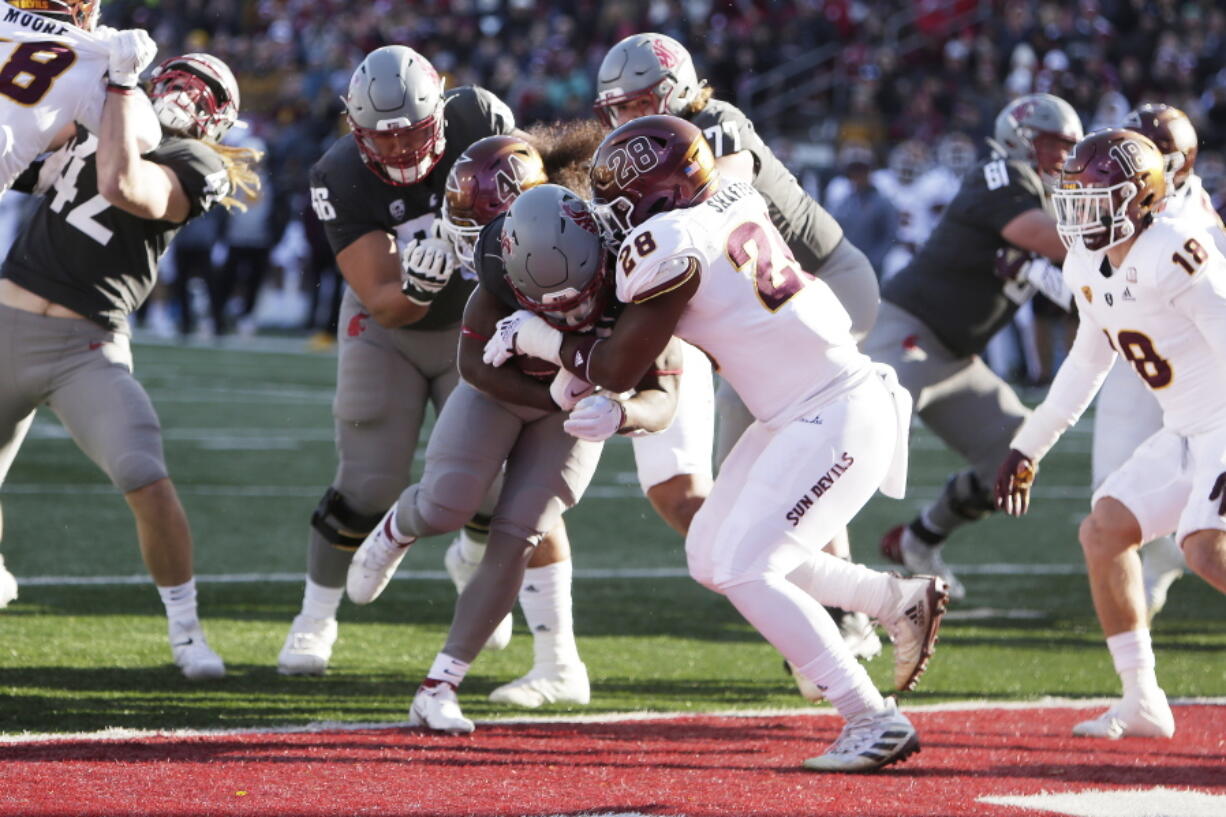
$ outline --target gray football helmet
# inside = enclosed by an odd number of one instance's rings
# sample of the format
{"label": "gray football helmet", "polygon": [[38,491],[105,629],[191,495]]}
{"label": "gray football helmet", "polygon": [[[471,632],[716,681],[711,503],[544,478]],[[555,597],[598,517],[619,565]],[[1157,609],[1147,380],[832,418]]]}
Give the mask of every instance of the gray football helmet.
{"label": "gray football helmet", "polygon": [[691,56],[684,46],[672,38],[657,32],[630,35],[612,47],[603,59],[598,72],[597,95],[594,108],[599,119],[608,127],[613,128],[639,116],[658,114],[682,115],[689,104],[696,99],[702,86],[697,77]]}
{"label": "gray football helmet", "polygon": [[506,278],[521,306],[538,314],[555,327],[564,331],[577,331],[588,328],[600,318],[607,295],[606,281],[608,257],[587,204],[568,189],[554,184],[543,184],[524,191],[510,206],[502,227],[501,246]]}
{"label": "gray football helmet", "polygon": [[352,74],[345,102],[348,121],[364,161],[376,174],[392,184],[409,185],[417,183],[432,171],[444,152],[443,82],[431,64],[413,49],[397,44],[373,50]]}
{"label": "gray football helmet", "polygon": [[995,121],[994,136],[989,142],[993,149],[1005,157],[1025,162],[1035,168],[1049,187],[1058,179],[1064,159],[1075,144],[1083,138],[1084,134],[1080,118],[1072,106],[1062,99],[1051,94],[1037,93],[1022,96],[1012,101],[1000,112]]}

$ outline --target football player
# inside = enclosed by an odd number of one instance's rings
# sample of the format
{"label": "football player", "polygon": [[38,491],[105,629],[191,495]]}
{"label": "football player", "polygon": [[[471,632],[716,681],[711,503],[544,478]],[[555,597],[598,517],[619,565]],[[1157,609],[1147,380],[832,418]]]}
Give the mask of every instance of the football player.
{"label": "football player", "polygon": [[142,91],[111,88],[97,136],[80,126],[66,145],[18,178],[16,189],[41,193],[44,199],[0,268],[0,447],[0,480],[6,475],[41,403],[49,405],[79,445],[123,494],[134,515],[141,554],[166,607],[173,660],[190,680],[223,677],[224,662],[208,645],[198,619],[190,529],[164,461],[158,418],[149,397],[134,376],[128,316],[144,302],[155,285],[158,259],[184,223],[217,205],[241,206],[235,192],[253,193],[255,155],[217,143],[237,119],[239,100],[237,83],[225,63],[211,55],[192,53],[165,60],[152,74],[151,97],[167,138],[142,157],[132,114],[145,106]]}
{"label": "football player", "polygon": [[[11,0],[0,4],[0,172],[0,196],[41,153],[58,147],[74,136],[77,121],[94,133],[99,133],[106,85],[135,89],[139,75],[149,64],[158,50],[144,29],[119,31],[97,26],[102,0]],[[129,113],[142,153],[152,149],[161,141],[161,130],[146,97],[142,94]]]}
{"label": "football player", "polygon": [[928,663],[947,596],[941,578],[899,578],[855,565],[820,550],[879,489],[899,496],[904,482],[909,400],[887,367],[877,367],[856,348],[850,317],[826,284],[800,268],[769,216],[766,200],[746,181],[723,184],[703,132],[686,120],[666,115],[641,117],[609,133],[592,162],[593,211],[609,243],[617,243],[616,297],[626,305],[607,339],[563,334],[529,310],[504,319],[486,348],[487,360],[523,353],[559,364],[578,377],[614,393],[632,387],[674,335],[708,352],[757,418],[724,462],[708,499],[694,519],[685,543],[690,574],[700,583],[725,596],[803,676],[819,687],[849,723],[832,747],[804,765],[818,771],[866,771],[905,759],[919,747],[915,729],[891,700],[884,700],[847,646],[823,604],[876,616],[895,640],[895,684],[910,690]]}
{"label": "football player", "polygon": [[[546,167],[551,180],[581,195],[591,194],[586,167],[604,132],[594,121],[532,127],[526,134],[542,151],[513,136],[488,137],[471,145],[451,168],[443,208],[443,228],[464,268],[479,269],[474,254],[476,240],[488,225],[489,234],[499,235],[503,214],[519,192],[545,180]],[[700,351],[687,344],[681,344],[686,377],[679,381],[677,416],[663,433],[632,437],[638,476],[644,492],[665,521],[684,535],[711,483],[712,437],[712,387],[709,363]],[[576,654],[565,656],[574,665],[559,664],[558,653],[548,642],[557,639],[573,641],[570,579],[572,571],[566,539],[558,535],[533,551],[519,599],[533,637],[537,659],[529,674],[491,692],[492,701],[532,707],[548,702],[586,703],[590,696],[589,679]],[[470,577],[482,555],[452,548],[447,558],[463,562],[457,569]],[[486,265],[494,263],[494,255],[481,257]]]}
{"label": "football player", "polygon": [[[845,238],[839,223],[808,194],[757,133],[751,120],[733,104],[713,98],[713,89],[698,80],[691,55],[684,46],[672,38],[655,32],[628,36],[611,48],[598,68],[596,114],[611,129],[643,115],[666,114],[686,119],[702,131],[723,173],[750,181],[767,202],[771,218],[803,269],[813,272],[831,287],[852,318],[855,338],[864,338],[876,319],[879,301],[877,277],[868,258]],[[715,397],[718,419],[714,457],[719,465],[754,419],[746,404],[725,379],[720,381]],[[834,611],[840,618],[840,625],[859,657],[868,659],[878,654],[882,646],[868,619],[862,616]],[[830,544],[831,552],[850,559],[847,531],[839,531]],[[700,500],[707,488],[676,480],[672,489]],[[686,370],[696,373],[698,361],[691,361]]]}
{"label": "football player", "polygon": [[[1226,232],[1195,171],[1198,143],[1196,131],[1187,116],[1177,108],[1163,104],[1142,104],[1125,116],[1124,126],[1149,138],[1164,155],[1167,195],[1162,211],[1163,216],[1180,220],[1209,233],[1220,251],[1226,252]],[[1139,445],[1162,426],[1162,413],[1159,404],[1143,383],[1135,377],[1126,361],[1117,360],[1100,389],[1094,420],[1092,457],[1093,487],[1097,489],[1106,476],[1122,465]],[[1147,614],[1151,618],[1164,606],[1169,586],[1184,573],[1183,554],[1170,536],[1163,536],[1146,543],[1141,552]]]}
{"label": "football player", "polygon": [[1226,262],[1209,233],[1192,220],[1159,215],[1166,189],[1163,155],[1151,140],[1132,130],[1097,131],[1079,142],[1063,166],[1063,177],[1053,196],[1061,236],[1070,247],[1063,273],[1074,294],[1080,320],[1075,340],[1044,401],[1022,425],[1000,467],[995,490],[997,506],[1016,516],[1026,511],[1038,463],[1087,406],[1118,355],[1125,360],[1162,406],[1163,422],[1093,493],[1091,511],[1079,530],[1095,608],[1124,691],[1122,699],[1097,718],[1075,725],[1074,735],[1115,739],[1123,736],[1170,737],[1176,728],[1169,705],[1156,679],[1154,654],[1147,622],[1138,547],[1172,532],[1191,569],[1226,594],[1226,389]]}
{"label": "football player", "polygon": [[[958,192],[913,261],[885,284],[879,321],[861,347],[875,360],[893,365],[925,425],[971,465],[950,477],[940,495],[907,525],[892,528],[881,541],[882,554],[913,572],[943,576],[955,601],[964,597],[965,589],[942,559],[941,545],[955,529],[989,515],[993,509],[991,488],[997,466],[1028,411],[1009,385],[989,368],[981,356],[988,341],[1040,287],[1059,300],[1068,297],[1051,262],[1062,262],[1065,250],[1048,209],[1046,188],[1058,175],[1063,159],[1083,133],[1076,112],[1063,100],[1048,94],[1033,94],[1011,101],[995,119],[994,156],[967,173]],[[1004,263],[1015,256],[1025,264]]]}
{"label": "football player", "polygon": [[[487,136],[513,133],[516,124],[507,105],[483,88],[467,86],[446,91],[433,66],[413,49],[393,44],[371,51],[353,73],[344,103],[351,132],[338,139],[310,171],[311,206],[323,225],[347,286],[340,314],[336,396],[333,405],[339,469],[311,517],[307,551],[308,569],[302,606],[291,625],[277,662],[281,674],[324,674],[337,636],[336,619],[351,555],[411,480],[413,459],[427,402],[439,409],[458,381],[455,359],[461,313],[474,282],[458,274],[448,242],[435,234],[451,165],[471,143]],[[419,259],[429,251],[432,264],[403,270],[401,250],[413,241]],[[466,533],[483,542],[483,519],[477,518]],[[504,646],[511,633],[509,620],[501,629],[499,646]]]}
{"label": "football player", "polygon": [[931,167],[930,154],[927,146],[919,140],[909,139],[898,143],[889,153],[886,167],[872,173],[872,182],[887,198],[898,212],[899,222],[896,244],[886,256],[882,271],[882,281],[886,280],[906,265],[926,239],[932,228],[929,195],[921,181]]}
{"label": "football player", "polygon": [[[457,529],[473,513],[505,464],[505,475],[482,561],[459,597],[449,636],[415,695],[410,712],[409,724],[447,733],[471,733],[474,724],[461,713],[455,694],[469,667],[498,622],[508,614],[523,583],[525,568],[544,536],[579,499],[594,474],[603,441],[614,434],[663,430],[672,420],[681,358],[678,344],[669,345],[652,367],[620,394],[592,394],[592,387],[569,375],[559,378],[557,363],[521,358],[512,366],[497,368],[483,361],[485,342],[496,332],[496,321],[524,307],[566,333],[588,332],[607,319],[609,258],[585,202],[565,188],[547,183],[525,191],[512,204],[504,220],[487,226],[479,236],[476,257],[482,281],[465,310],[458,362],[464,378],[445,405],[428,443],[423,481],[407,489],[357,551],[349,568],[347,592],[356,603],[368,603],[378,596],[416,538]],[[587,704],[587,679],[571,634],[568,644],[556,639],[545,646],[554,652],[553,661],[573,663],[573,671],[583,673],[584,698],[574,702]]]}

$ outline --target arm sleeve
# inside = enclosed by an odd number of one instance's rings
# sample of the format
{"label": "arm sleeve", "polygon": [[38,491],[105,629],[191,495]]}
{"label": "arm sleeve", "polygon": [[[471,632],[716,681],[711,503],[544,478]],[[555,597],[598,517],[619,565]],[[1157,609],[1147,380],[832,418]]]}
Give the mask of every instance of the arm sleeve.
{"label": "arm sleeve", "polygon": [[147,159],[167,167],[174,171],[190,202],[189,220],[209,211],[220,198],[227,196],[231,191],[228,173],[220,156],[202,142],[192,139],[170,140],[148,155]]}
{"label": "arm sleeve", "polygon": [[1062,434],[1078,420],[1096,394],[1117,356],[1099,325],[1083,309],[1075,338],[1069,353],[1056,375],[1046,398],[1026,421],[1013,439],[1011,446],[1037,462],[1052,448]]}
{"label": "arm sleeve", "polygon": [[[671,291],[684,284],[702,268],[702,260],[683,225],[675,220],[662,221],[657,220],[641,225],[625,237],[617,255],[616,268],[616,296],[624,303],[641,303]],[[682,248],[668,255],[661,251],[652,250],[647,256],[640,256],[636,249],[639,236],[650,233],[652,246]]]}

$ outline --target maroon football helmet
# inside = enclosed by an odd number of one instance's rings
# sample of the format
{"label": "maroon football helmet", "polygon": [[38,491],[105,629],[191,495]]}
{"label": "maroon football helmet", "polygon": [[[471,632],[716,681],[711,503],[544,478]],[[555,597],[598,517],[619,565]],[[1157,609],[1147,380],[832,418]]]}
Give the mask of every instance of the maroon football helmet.
{"label": "maroon football helmet", "polygon": [[1124,119],[1124,126],[1144,135],[1154,142],[1164,157],[1167,176],[1168,196],[1181,188],[1193,171],[1198,151],[1198,138],[1194,127],[1183,110],[1164,104],[1145,103],[1132,110]]}
{"label": "maroon football helmet", "polygon": [[1166,186],[1163,157],[1156,145],[1140,133],[1122,128],[1096,131],[1079,141],[1064,164],[1060,181],[1052,194],[1059,235],[1070,250],[1079,240],[1088,249],[1098,251],[1115,246],[1146,229],[1165,195]]}
{"label": "maroon football helmet", "polygon": [[700,203],[716,190],[718,176],[713,155],[701,131],[690,122],[670,115],[653,115],[635,119],[610,132],[599,145],[593,158],[590,173],[593,191],[592,210],[605,241],[612,247],[617,247],[628,232],[655,214]]}
{"label": "maroon football helmet", "polygon": [[480,229],[510,208],[513,201],[524,191],[548,181],[541,156],[532,145],[515,136],[497,135],[483,138],[469,146],[453,165],[447,177],[442,212],[442,230],[451,243],[461,263],[470,269],[474,268],[474,252]]}

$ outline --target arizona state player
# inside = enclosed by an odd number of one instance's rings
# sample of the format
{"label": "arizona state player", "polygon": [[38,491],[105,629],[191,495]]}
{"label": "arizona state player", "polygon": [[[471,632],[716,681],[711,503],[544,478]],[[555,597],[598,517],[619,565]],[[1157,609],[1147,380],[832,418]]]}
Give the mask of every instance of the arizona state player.
{"label": "arizona state player", "polygon": [[173,659],[190,680],[224,676],[224,663],[208,646],[197,616],[190,530],[164,462],[158,417],[145,391],[133,377],[127,316],[145,300],[155,284],[158,258],[184,223],[217,205],[240,205],[233,192],[253,193],[257,178],[250,166],[256,157],[251,152],[216,144],[237,119],[239,99],[235,79],[223,61],[206,54],[187,54],[164,61],[154,72],[151,99],[167,136],[153,152],[140,156],[133,114],[144,104],[135,89],[113,88],[105,105],[98,136],[80,128],[63,148],[19,178],[16,188],[44,194],[43,202],[5,260],[0,283],[0,480],[6,475],[41,403],[49,405],[81,447],[123,493],[135,517],[141,554],[166,606]]}
{"label": "arizona state player", "polygon": [[[339,138],[310,171],[311,204],[322,223],[348,287],[340,310],[337,391],[333,406],[339,463],[336,475],[312,515],[308,546],[308,570],[302,608],[293,623],[277,662],[282,674],[323,674],[337,635],[336,615],[353,552],[411,480],[412,463],[427,402],[438,410],[457,383],[456,352],[460,318],[474,282],[455,273],[454,255],[434,231],[450,167],[468,146],[483,137],[514,132],[514,118],[504,103],[485,89],[467,86],[444,92],[438,73],[420,54],[405,46],[387,46],[371,52],[353,73],[345,101],[351,133]],[[408,268],[402,280],[401,249],[407,261],[420,248],[436,251],[441,263],[429,270]]]}

